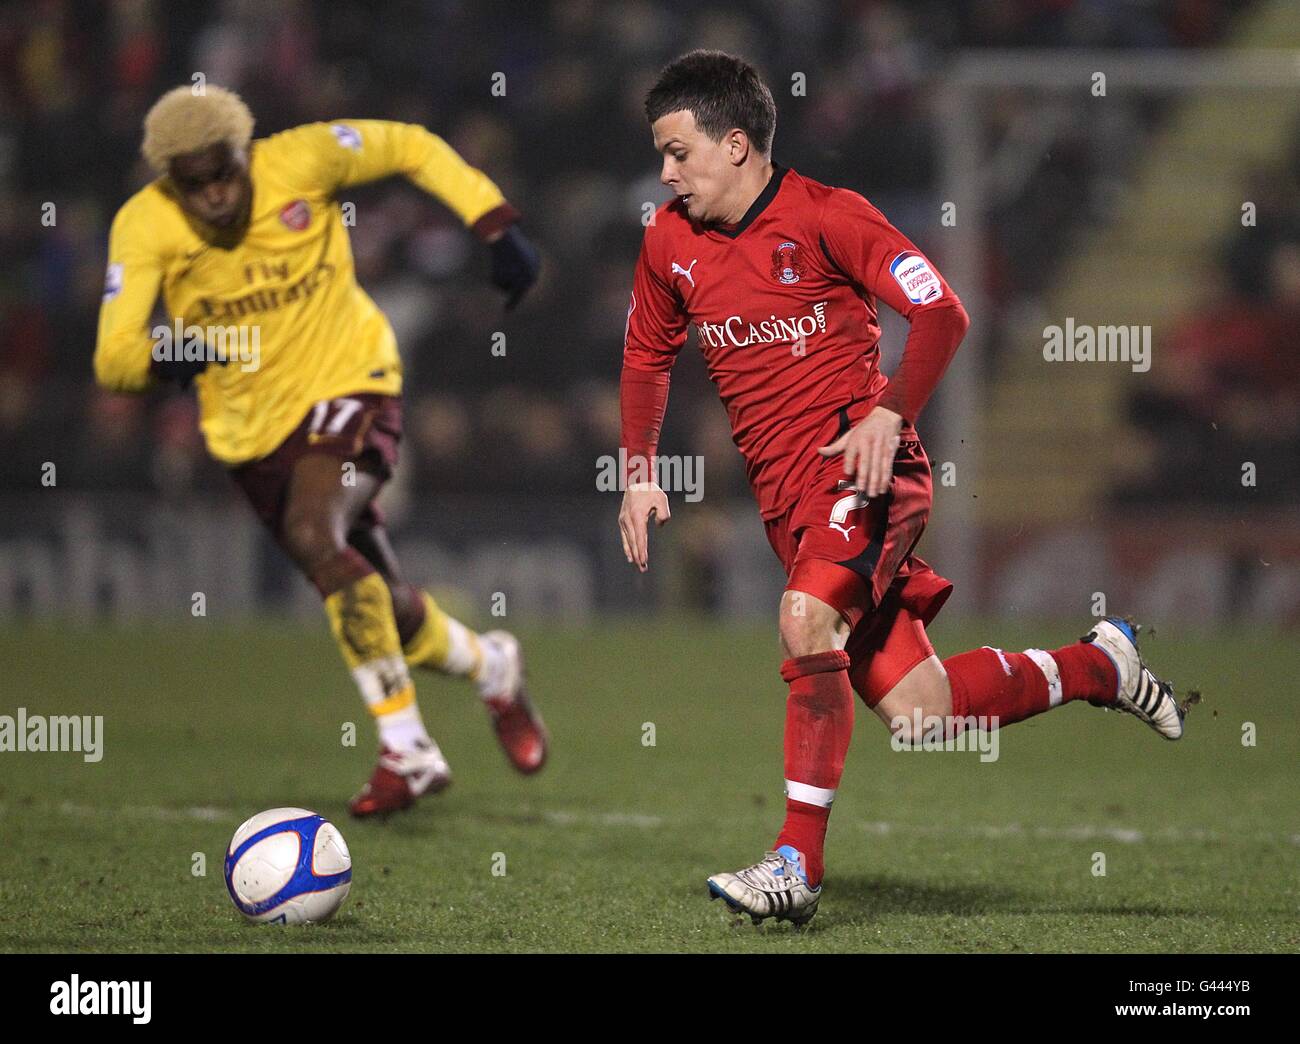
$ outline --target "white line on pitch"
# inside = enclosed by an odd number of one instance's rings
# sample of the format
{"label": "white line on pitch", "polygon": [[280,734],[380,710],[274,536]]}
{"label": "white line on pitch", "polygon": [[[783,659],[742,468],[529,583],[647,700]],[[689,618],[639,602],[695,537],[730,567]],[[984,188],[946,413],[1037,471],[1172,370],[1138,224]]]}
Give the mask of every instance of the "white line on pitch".
{"label": "white line on pitch", "polygon": [[548,822],[558,826],[585,825],[608,826],[629,826],[645,828],[653,828],[663,825],[663,819],[658,816],[634,813],[617,812],[601,813],[578,813],[567,811],[555,810],[543,812],[543,818]]}
{"label": "white line on pitch", "polygon": [[[172,821],[181,820],[193,820],[209,822],[238,820],[240,815],[228,809],[204,806],[179,808],[128,805],[114,808],[101,808],[64,801],[57,808],[59,813],[70,816],[89,817],[116,815]],[[557,826],[588,826],[654,828],[663,825],[664,820],[658,816],[628,812],[587,813],[564,810],[550,810],[542,813],[542,817],[547,823]]]}
{"label": "white line on pitch", "polygon": [[1284,842],[1300,846],[1300,834],[1282,835],[1228,835],[1201,829],[1185,830],[1166,828],[1147,832],[1129,828],[1077,825],[1063,827],[1025,826],[1016,823],[1004,825],[941,826],[921,824],[903,824],[877,821],[861,824],[866,832],[879,835],[898,834],[913,834],[929,836],[949,836],[958,834],[995,839],[1015,838],[1043,840],[1111,840],[1128,844],[1137,844],[1153,841],[1194,843],[1217,842]]}
{"label": "white line on pitch", "polygon": [[115,808],[97,808],[64,801],[57,809],[61,814],[75,816],[97,816],[117,814],[134,817],[167,820],[195,820],[208,822],[239,819],[237,814],[227,809],[205,806],[196,806],[181,808],[168,808],[157,806],[123,806]]}

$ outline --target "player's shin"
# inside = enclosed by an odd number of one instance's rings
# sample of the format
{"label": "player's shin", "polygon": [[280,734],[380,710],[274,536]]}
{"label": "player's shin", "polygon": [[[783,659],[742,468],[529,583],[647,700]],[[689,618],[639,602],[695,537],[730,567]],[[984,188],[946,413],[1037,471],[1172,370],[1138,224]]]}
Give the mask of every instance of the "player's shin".
{"label": "player's shin", "polygon": [[381,743],[391,751],[404,752],[430,743],[416,701],[415,690],[402,652],[391,596],[385,580],[353,549],[342,550],[311,577],[321,592],[334,637],[377,726]]}
{"label": "player's shin", "polygon": [[854,721],[854,698],[848,675],[849,657],[843,650],[836,650],[788,659],[781,667],[782,678],[789,683],[784,745],[785,753],[786,820],[773,848],[789,845],[803,854],[808,882],[814,888],[820,885],[824,870],[823,847],[831,807],[841,777]]}
{"label": "player's shin", "polygon": [[482,641],[479,634],[447,614],[427,592],[420,591],[422,619],[418,628],[402,646],[407,664],[458,677],[465,677],[478,684],[481,690],[495,691],[500,687],[496,677],[506,669],[501,650],[495,643]]}
{"label": "player's shin", "polygon": [[1017,654],[986,646],[950,657],[943,662],[951,686],[953,720],[959,723],[974,718],[984,730],[1016,722],[1074,700],[1084,699],[1094,703],[1108,703],[1115,699],[1117,680],[1114,664],[1101,650],[1085,643],[1077,643],[1052,651],[1031,649]]}

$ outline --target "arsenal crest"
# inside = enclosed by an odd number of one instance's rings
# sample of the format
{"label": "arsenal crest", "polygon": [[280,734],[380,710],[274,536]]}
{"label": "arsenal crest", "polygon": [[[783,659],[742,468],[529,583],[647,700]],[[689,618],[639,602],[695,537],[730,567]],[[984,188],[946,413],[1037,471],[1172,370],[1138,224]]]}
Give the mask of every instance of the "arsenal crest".
{"label": "arsenal crest", "polygon": [[799,249],[797,244],[788,241],[780,243],[773,253],[771,275],[783,284],[793,284],[799,281],[805,270],[803,262],[799,255]]}
{"label": "arsenal crest", "polygon": [[288,204],[280,210],[279,218],[284,225],[294,231],[302,231],[308,227],[311,217],[310,208],[304,200],[299,199]]}

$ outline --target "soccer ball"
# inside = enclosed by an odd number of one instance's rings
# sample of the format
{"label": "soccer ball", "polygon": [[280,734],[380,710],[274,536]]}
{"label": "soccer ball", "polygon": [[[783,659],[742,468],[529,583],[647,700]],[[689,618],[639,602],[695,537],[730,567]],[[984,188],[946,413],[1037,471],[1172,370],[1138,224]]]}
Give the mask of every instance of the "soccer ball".
{"label": "soccer ball", "polygon": [[318,814],[298,807],[270,809],[250,818],[236,830],[226,853],[224,874],[227,887],[236,908],[251,921],[262,923],[300,924],[324,922],[339,909],[351,888],[351,858],[346,844],[338,829]]}

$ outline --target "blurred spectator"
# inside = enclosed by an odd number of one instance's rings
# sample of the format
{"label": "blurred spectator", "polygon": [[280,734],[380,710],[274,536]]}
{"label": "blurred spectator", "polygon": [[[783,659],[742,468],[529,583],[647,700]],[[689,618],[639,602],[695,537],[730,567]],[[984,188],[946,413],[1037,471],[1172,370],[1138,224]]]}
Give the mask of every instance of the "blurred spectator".
{"label": "blurred spectator", "polygon": [[[73,458],[75,485],[151,488],[177,495],[207,486],[212,474],[193,435],[193,398],[165,394],[124,401],[92,389],[90,367],[109,221],[116,210],[148,177],[137,156],[142,115],[162,91],[202,74],[245,95],[261,136],[310,120],[364,116],[419,121],[439,133],[504,187],[547,254],[542,280],[518,312],[506,317],[485,282],[486,258],[448,214],[399,181],[349,190],[358,212],[352,239],[359,278],[393,320],[408,367],[408,431],[421,481],[460,491],[591,490],[596,457],[617,450],[617,379],[628,288],[646,206],[666,199],[641,111],[641,96],[663,63],[696,45],[737,49],[761,65],[779,99],[776,157],[819,179],[860,189],[911,229],[914,215],[933,213],[934,161],[930,96],[951,50],[971,46],[1198,46],[1215,40],[1242,1],[1161,0],[1137,6],[1105,0],[961,1],[949,4],[803,0],[734,6],[721,0],[564,0],[529,5],[412,0],[376,5],[357,0],[231,0],[194,5],[142,0],[0,0],[0,434],[9,448],[0,483],[30,487],[43,460]],[[1021,278],[1047,281],[1072,225],[1086,215],[1098,164],[1088,128],[1077,128],[990,223],[989,258],[1016,258]],[[707,458],[709,491],[742,492],[743,474],[706,381],[678,381],[665,439]],[[1112,120],[1110,150],[1122,151],[1153,117],[1138,113]],[[1270,260],[1279,301],[1292,285],[1293,260],[1285,253]],[[1186,333],[1182,352],[1218,375],[1214,354]],[[984,324],[995,331],[1006,296],[994,287]],[[1004,124],[1013,129],[1026,112],[1008,100]],[[489,350],[499,331],[508,335],[505,355]],[[505,75],[505,95],[491,91],[496,74]],[[45,204],[54,204],[57,221],[42,223]]]}
{"label": "blurred spectator", "polygon": [[[1244,494],[1264,503],[1295,499],[1300,489],[1296,479],[1300,457],[1300,240],[1271,240],[1260,261],[1261,280],[1248,295],[1232,281],[1227,263],[1208,268],[1193,311],[1174,324],[1164,340],[1159,363],[1151,369],[1152,387],[1132,397],[1130,416],[1135,426],[1147,434],[1153,451],[1141,473],[1116,492],[1121,501],[1215,500],[1239,504]],[[1243,464],[1255,464],[1256,485],[1243,486]]]}

